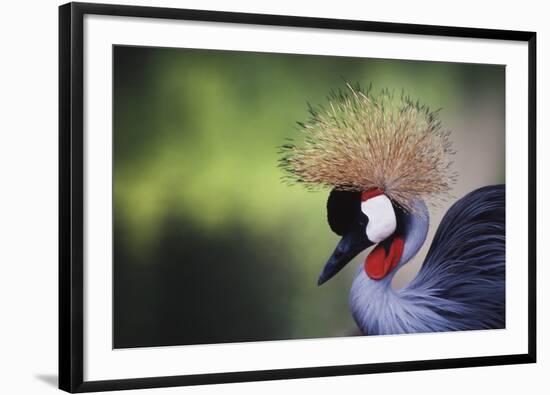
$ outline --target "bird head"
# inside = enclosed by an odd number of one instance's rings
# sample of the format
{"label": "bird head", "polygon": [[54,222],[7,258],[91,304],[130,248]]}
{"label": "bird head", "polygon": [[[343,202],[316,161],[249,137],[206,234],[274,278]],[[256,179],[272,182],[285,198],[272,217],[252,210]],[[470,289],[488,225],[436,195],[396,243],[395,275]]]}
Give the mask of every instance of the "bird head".
{"label": "bird head", "polygon": [[379,280],[385,277],[396,268],[402,256],[405,241],[399,231],[398,216],[399,210],[393,202],[379,189],[372,189],[364,192],[355,192],[332,190],[329,196],[327,204],[327,219],[332,230],[342,237],[321,273],[318,282],[319,286],[330,279],[357,255],[373,245],[377,245],[367,257],[364,264],[365,273],[372,279]]}
{"label": "bird head", "polygon": [[342,238],[322,272],[318,282],[322,284],[337,273],[347,263],[362,251],[376,244],[365,261],[365,271],[370,278],[378,280],[393,272],[402,260],[405,244],[403,226],[407,218],[418,214],[418,201],[445,198],[456,179],[456,174],[451,168],[453,151],[448,132],[442,128],[438,112],[402,93],[400,98],[386,89],[377,94],[373,93],[370,87],[366,90],[347,84],[348,91],[330,93],[328,106],[310,107],[310,120],[298,124],[304,138],[302,142],[288,143],[281,147],[280,165],[286,172],[286,179],[290,184],[299,183],[309,188],[322,187],[332,188],[328,201],[328,220],[331,227]]}

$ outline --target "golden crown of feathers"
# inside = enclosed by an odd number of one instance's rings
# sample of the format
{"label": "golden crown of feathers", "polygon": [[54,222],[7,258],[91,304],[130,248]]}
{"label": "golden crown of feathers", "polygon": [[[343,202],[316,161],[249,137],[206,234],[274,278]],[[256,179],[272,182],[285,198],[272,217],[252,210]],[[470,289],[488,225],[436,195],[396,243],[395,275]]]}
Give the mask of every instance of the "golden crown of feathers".
{"label": "golden crown of feathers", "polygon": [[308,187],[326,186],[344,191],[366,191],[377,188],[405,210],[413,211],[413,200],[420,197],[433,202],[436,198],[445,199],[456,179],[456,175],[451,169],[453,151],[449,137],[449,132],[442,129],[438,111],[431,111],[427,106],[414,101],[403,93],[398,97],[386,89],[375,95],[371,93],[372,86],[365,90],[347,84],[347,92],[334,92],[329,95],[327,107],[309,107],[310,119],[306,122],[297,124],[305,139],[299,145],[291,141],[281,147],[280,165],[286,172],[285,180],[290,183],[301,183]]}

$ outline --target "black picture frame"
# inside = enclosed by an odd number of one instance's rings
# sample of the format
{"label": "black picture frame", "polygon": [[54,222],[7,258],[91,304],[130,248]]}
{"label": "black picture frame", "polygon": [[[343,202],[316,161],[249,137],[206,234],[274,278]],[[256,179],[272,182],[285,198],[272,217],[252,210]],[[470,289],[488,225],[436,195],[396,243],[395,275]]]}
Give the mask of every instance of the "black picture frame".
{"label": "black picture frame", "polygon": [[[134,6],[80,3],[69,3],[59,7],[59,388],[69,392],[83,392],[223,383],[391,372],[529,363],[536,362],[536,136],[536,32],[531,32],[392,23],[226,12]],[[83,19],[86,14],[155,18],[179,20],[221,22],[289,27],[298,27],[470,38],[528,42],[528,186],[528,224],[529,238],[528,264],[528,352],[523,354],[366,364],[204,374],[97,381],[85,381],[83,375],[83,285],[84,279],[83,266],[84,200],[83,187],[84,179],[83,156],[84,149],[83,126]]]}

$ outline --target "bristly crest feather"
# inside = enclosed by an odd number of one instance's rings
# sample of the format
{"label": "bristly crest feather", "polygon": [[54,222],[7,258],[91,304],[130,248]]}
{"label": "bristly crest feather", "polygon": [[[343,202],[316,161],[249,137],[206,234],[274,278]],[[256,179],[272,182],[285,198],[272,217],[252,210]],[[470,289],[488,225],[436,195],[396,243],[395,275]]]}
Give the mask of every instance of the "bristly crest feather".
{"label": "bristly crest feather", "polygon": [[290,183],[300,183],[309,188],[324,186],[346,191],[366,191],[377,187],[406,211],[413,211],[413,199],[421,198],[434,202],[437,198],[445,199],[457,177],[451,168],[453,152],[449,138],[449,132],[442,129],[438,111],[433,111],[402,93],[398,99],[386,89],[375,95],[371,93],[372,86],[365,90],[347,84],[348,92],[330,93],[328,107],[309,107],[310,119],[303,123],[298,123],[299,129],[304,135],[304,141],[299,145],[291,143],[281,146],[280,166],[286,171],[285,180]]}

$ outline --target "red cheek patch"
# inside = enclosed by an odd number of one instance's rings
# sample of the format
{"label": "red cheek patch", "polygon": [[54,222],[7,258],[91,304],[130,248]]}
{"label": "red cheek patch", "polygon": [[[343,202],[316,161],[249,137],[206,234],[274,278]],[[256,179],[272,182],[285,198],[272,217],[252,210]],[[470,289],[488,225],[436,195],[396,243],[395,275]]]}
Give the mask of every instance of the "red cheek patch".
{"label": "red cheek patch", "polygon": [[373,189],[366,191],[362,192],[361,197],[361,201],[363,202],[368,200],[369,199],[383,194],[383,192],[379,189]]}
{"label": "red cheek patch", "polygon": [[391,240],[391,244],[387,253],[386,254],[386,249],[382,243],[376,246],[372,252],[365,258],[364,269],[366,273],[371,279],[378,280],[383,278],[396,267],[403,254],[404,244],[404,239],[400,236],[396,236]]}

